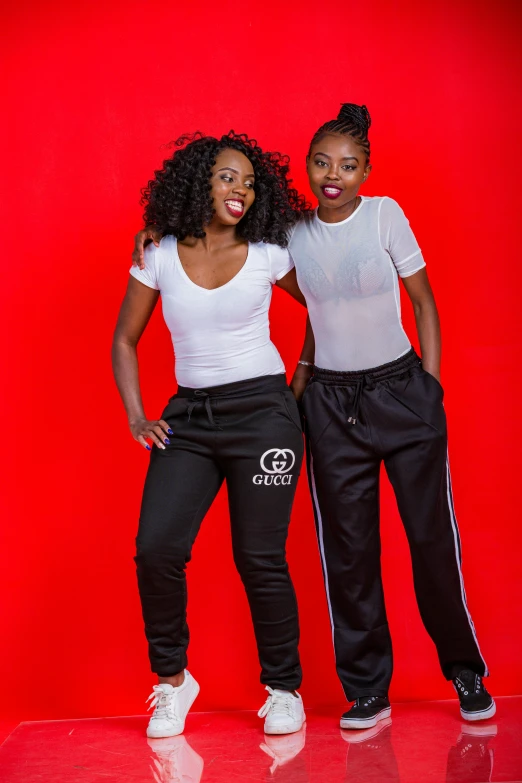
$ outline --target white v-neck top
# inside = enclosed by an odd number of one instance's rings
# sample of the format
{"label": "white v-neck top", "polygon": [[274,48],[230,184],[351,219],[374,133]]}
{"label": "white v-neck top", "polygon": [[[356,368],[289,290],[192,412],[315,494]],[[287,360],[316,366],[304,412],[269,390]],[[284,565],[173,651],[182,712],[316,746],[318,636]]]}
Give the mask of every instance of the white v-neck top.
{"label": "white v-neck top", "polygon": [[298,283],[306,299],[315,339],[315,364],[322,368],[340,371],[365,370],[393,361],[408,351],[412,346],[402,326],[398,275],[403,278],[414,274],[425,266],[418,243],[400,206],[390,197],[362,197],[360,205],[350,217],[338,223],[326,223],[315,216],[296,225],[290,238],[289,249],[296,268]]}
{"label": "white v-neck top", "polygon": [[175,373],[178,384],[191,388],[204,388],[264,376],[284,373],[285,369],[279,353],[271,341],[268,316],[273,284],[287,274],[294,266],[288,251],[275,245],[261,243],[249,244],[246,262],[236,275],[225,285],[209,291],[191,281],[181,263],[177,249],[177,240],[171,236],[165,236],[157,249],[152,243],[145,250],[145,270],[131,267],[130,274],[143,284],[160,291],[164,318],[172,337],[175,354]]}

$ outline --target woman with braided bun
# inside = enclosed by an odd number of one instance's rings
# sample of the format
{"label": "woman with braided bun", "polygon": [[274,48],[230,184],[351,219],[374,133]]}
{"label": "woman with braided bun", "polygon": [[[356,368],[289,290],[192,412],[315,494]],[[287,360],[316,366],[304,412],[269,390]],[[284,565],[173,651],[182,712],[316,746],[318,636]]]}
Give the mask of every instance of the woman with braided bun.
{"label": "woman with braided bun", "polygon": [[[400,206],[392,198],[359,196],[359,190],[370,174],[369,113],[365,106],[344,103],[337,118],[322,125],[312,138],[307,160],[308,176],[319,206],[311,219],[296,223],[288,246],[296,267],[298,283],[306,299],[311,325],[291,387],[303,406],[306,425],[308,469],[333,634],[337,670],[348,700],[355,702],[341,718],[341,728],[366,729],[391,715],[388,690],[392,672],[392,651],[381,582],[379,518],[379,475],[382,461],[393,487],[411,551],[416,596],[423,623],[435,644],[444,676],[453,682],[460,700],[461,717],[474,722],[495,715],[495,704],[481,681],[488,673],[466,603],[461,567],[460,540],[454,512],[447,449],[446,422],[440,378],[440,331],[437,310],[419,246]],[[413,305],[422,357],[416,355],[401,324],[399,277]]]}
{"label": "woman with braided bun", "polygon": [[[218,139],[198,133],[178,139],[175,152],[144,190],[145,220],[156,231],[156,241],[147,247],[140,268],[133,267],[114,336],[113,353],[114,376],[128,415],[130,429],[134,439],[151,452],[140,514],[136,559],[139,590],[152,671],[159,676],[150,698],[154,711],[147,729],[148,737],[168,737],[181,734],[189,710],[200,688],[186,667],[188,639],[185,570],[199,526],[224,480],[227,484],[235,562],[247,592],[264,683],[270,693],[260,713],[267,734],[284,734],[299,731],[306,721],[301,698],[296,691],[301,682],[297,604],[284,553],[290,515],[303,453],[303,444],[298,406],[286,382],[283,363],[270,338],[268,312],[273,285],[278,285],[304,305],[287,248],[287,230],[307,209],[303,198],[289,185],[287,159],[278,153],[263,152],[254,140],[232,132]],[[146,418],[140,393],[137,344],[161,295],[163,314],[175,346],[178,389],[157,421]]]}

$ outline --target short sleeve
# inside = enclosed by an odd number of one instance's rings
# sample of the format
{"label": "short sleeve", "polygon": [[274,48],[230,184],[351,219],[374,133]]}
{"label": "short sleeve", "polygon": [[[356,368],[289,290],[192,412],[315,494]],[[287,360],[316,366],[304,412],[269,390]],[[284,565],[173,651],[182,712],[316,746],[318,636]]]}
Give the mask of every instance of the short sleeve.
{"label": "short sleeve", "polygon": [[403,278],[413,275],[426,265],[416,238],[403,211],[397,202],[390,198],[384,197],[381,202],[379,209],[379,234],[382,247],[390,256],[399,276]]}
{"label": "short sleeve", "polygon": [[129,273],[140,282],[147,286],[156,290],[159,290],[158,274],[158,261],[157,256],[159,249],[152,243],[145,248],[144,255],[145,269],[141,270],[136,266],[132,266]]}
{"label": "short sleeve", "polygon": [[297,228],[298,223],[295,223],[289,227],[286,232],[288,246],[289,246]]}
{"label": "short sleeve", "polygon": [[270,281],[274,284],[294,268],[294,263],[288,250],[275,245],[271,244],[267,246],[270,269]]}

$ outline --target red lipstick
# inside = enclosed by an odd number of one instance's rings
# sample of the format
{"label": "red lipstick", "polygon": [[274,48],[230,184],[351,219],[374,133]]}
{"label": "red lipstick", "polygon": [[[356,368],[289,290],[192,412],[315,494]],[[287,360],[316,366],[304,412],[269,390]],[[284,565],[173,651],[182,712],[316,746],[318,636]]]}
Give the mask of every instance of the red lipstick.
{"label": "red lipstick", "polygon": [[227,209],[232,216],[237,217],[241,217],[244,213],[244,202],[238,199],[228,199],[224,202]]}
{"label": "red lipstick", "polygon": [[325,185],[320,187],[326,198],[332,199],[336,199],[342,193],[342,189],[334,185]]}

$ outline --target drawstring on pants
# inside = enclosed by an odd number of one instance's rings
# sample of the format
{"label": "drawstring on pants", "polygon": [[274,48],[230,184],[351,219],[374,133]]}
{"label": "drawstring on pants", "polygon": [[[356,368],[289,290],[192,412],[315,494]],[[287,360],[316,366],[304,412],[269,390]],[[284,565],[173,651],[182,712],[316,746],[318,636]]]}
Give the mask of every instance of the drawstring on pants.
{"label": "drawstring on pants", "polygon": [[[203,413],[211,426],[217,431],[223,431],[223,427],[219,423],[219,417],[216,413],[217,422],[214,416],[216,410],[215,406],[227,402],[227,410],[231,410],[230,403],[236,399],[251,397],[261,394],[269,394],[277,392],[288,391],[285,374],[276,374],[237,381],[227,384],[197,388],[178,385],[177,393],[171,398],[170,402],[177,398],[187,401],[186,413],[190,422],[196,406],[201,403],[205,406]],[[223,419],[224,426],[227,421],[226,415]]]}
{"label": "drawstring on pants", "polygon": [[353,401],[351,414],[346,421],[354,426],[357,422],[358,415],[361,395],[364,379],[360,379],[362,380],[356,382],[354,401]]}
{"label": "drawstring on pants", "polygon": [[342,371],[330,370],[314,366],[314,374],[310,382],[319,382],[332,388],[344,418],[345,414],[344,403],[339,397],[338,390],[343,387],[350,387],[355,389],[350,414],[346,421],[353,426],[357,423],[359,414],[362,394],[365,389],[369,391],[375,389],[377,384],[395,378],[406,376],[416,367],[421,367],[421,361],[413,348],[397,359],[377,367],[359,371]]}
{"label": "drawstring on pants", "polygon": [[[353,426],[357,424],[359,413],[360,403],[362,392],[364,388],[371,389],[374,387],[371,377],[365,374],[365,375],[358,379],[353,381],[353,385],[355,388],[355,392],[350,415],[347,419],[347,422]],[[342,404],[338,396],[337,391],[334,386],[334,392],[338,403],[342,411],[343,407]]]}
{"label": "drawstring on pants", "polygon": [[187,411],[188,413],[188,419],[189,423],[195,407],[200,403],[203,402],[207,413],[208,420],[212,426],[217,427],[217,424],[214,419],[211,406],[209,394],[201,390],[197,389],[194,392],[194,397],[190,400]]}

